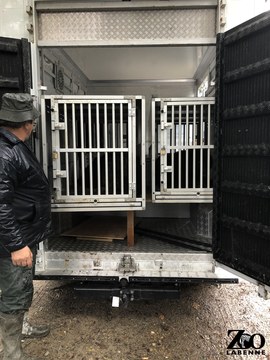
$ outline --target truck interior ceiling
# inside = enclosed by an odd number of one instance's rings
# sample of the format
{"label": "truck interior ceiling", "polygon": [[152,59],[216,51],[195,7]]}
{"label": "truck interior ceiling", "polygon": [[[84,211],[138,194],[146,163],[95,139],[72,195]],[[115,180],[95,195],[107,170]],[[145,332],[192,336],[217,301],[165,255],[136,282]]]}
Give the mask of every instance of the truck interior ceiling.
{"label": "truck interior ceiling", "polygon": [[[47,173],[53,189],[53,223],[54,237],[44,245],[50,251],[67,251],[71,249],[78,251],[179,252],[212,252],[213,157],[214,139],[213,135],[215,82],[215,46],[193,46],[61,47],[40,47],[41,84],[48,89],[43,93],[45,99],[42,115],[46,124],[46,154],[42,155],[46,158]],[[126,216],[128,209],[135,212],[135,242],[133,247],[128,247],[125,240],[127,235]]]}

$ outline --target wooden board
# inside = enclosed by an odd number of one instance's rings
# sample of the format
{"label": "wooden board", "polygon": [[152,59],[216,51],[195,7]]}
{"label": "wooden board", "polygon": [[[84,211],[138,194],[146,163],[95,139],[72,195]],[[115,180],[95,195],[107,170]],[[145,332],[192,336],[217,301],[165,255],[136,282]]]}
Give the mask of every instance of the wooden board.
{"label": "wooden board", "polygon": [[85,241],[85,240],[89,241],[89,240],[93,241],[108,242],[113,242],[114,239],[110,238],[104,238],[98,237],[100,238],[92,237],[77,237],[76,240],[81,240]]}
{"label": "wooden board", "polygon": [[75,227],[67,231],[62,234],[64,236],[69,236],[76,237],[82,239],[88,240],[92,240],[111,241],[115,239],[118,240],[124,240],[127,235],[127,221],[125,217],[109,216],[93,216],[88,219]]}

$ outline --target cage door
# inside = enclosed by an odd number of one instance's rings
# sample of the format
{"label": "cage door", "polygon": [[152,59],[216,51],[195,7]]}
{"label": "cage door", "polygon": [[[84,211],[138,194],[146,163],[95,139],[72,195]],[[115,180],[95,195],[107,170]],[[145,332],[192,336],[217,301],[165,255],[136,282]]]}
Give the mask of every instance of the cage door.
{"label": "cage door", "polygon": [[132,98],[116,97],[112,98],[83,96],[79,97],[74,96],[50,97],[51,116],[52,164],[53,169],[52,173],[54,193],[54,204],[63,207],[73,204],[93,206],[96,208],[109,205],[116,207],[125,206],[136,199],[136,101]]}
{"label": "cage door", "polygon": [[[181,202],[211,202],[213,194],[211,173],[212,161],[211,161],[213,145],[212,132],[212,126],[214,110],[214,101],[212,98],[204,99],[182,99],[161,99],[158,108],[156,103],[156,133],[158,154],[155,160],[156,170],[156,176],[154,196],[154,201]],[[159,113],[160,123],[157,122],[158,115]],[[160,174],[157,173],[159,168]]]}

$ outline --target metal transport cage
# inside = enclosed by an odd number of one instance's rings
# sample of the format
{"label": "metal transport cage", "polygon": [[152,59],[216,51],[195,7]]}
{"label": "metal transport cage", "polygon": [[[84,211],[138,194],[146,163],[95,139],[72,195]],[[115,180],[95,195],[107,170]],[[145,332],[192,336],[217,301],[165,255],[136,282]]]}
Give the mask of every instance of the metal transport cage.
{"label": "metal transport cage", "polygon": [[195,203],[212,202],[213,196],[212,180],[211,175],[213,143],[213,136],[212,132],[214,116],[214,98],[154,98],[152,104],[152,202],[159,202]]}
{"label": "metal transport cage", "polygon": [[44,168],[52,184],[53,192],[52,211],[130,210],[134,209],[139,210],[145,207],[145,150],[144,97],[138,96],[44,96],[42,100],[43,130],[43,162]]}

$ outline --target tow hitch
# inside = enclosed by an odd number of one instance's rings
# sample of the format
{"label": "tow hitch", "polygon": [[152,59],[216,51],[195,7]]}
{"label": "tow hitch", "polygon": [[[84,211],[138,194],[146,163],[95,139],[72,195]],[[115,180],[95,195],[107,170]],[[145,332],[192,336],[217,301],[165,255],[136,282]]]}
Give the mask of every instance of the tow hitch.
{"label": "tow hitch", "polygon": [[119,283],[120,283],[120,287],[119,296],[113,296],[112,299],[112,307],[119,307],[121,303],[124,307],[127,307],[130,301],[134,301],[134,289],[132,289],[128,288],[129,284],[127,280],[128,279],[122,278]]}
{"label": "tow hitch", "polygon": [[112,299],[112,307],[119,307],[121,303],[124,307],[127,307],[130,301],[134,301],[134,291],[126,289],[124,290],[120,290],[119,298],[118,296],[113,296]]}

